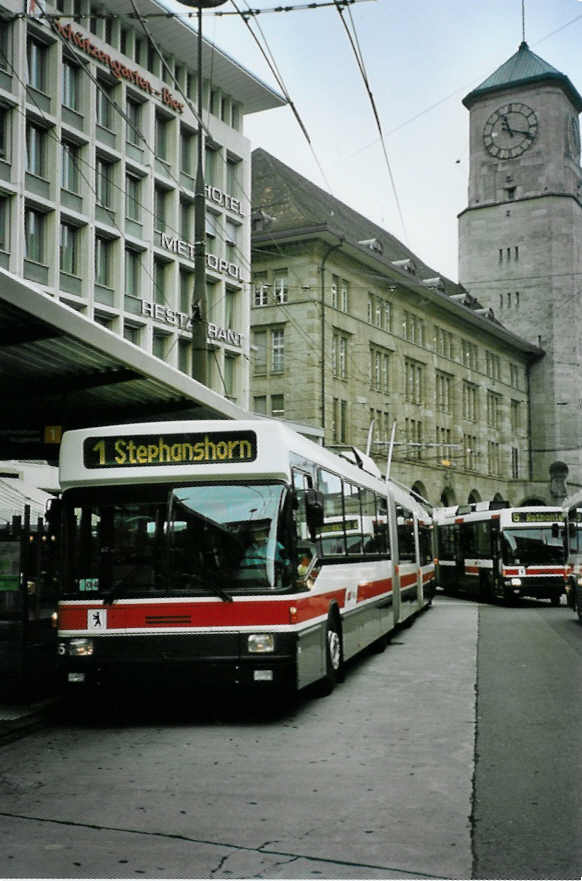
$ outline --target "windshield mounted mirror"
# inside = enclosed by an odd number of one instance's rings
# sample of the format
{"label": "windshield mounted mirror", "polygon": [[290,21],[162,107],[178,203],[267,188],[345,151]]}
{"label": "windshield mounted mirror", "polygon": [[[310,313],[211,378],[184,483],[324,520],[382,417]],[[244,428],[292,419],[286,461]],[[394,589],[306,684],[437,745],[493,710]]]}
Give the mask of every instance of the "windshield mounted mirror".
{"label": "windshield mounted mirror", "polygon": [[324,522],[324,508],[323,495],[320,491],[313,489],[308,489],[305,493],[306,519],[312,541],[315,541],[317,533],[321,530]]}

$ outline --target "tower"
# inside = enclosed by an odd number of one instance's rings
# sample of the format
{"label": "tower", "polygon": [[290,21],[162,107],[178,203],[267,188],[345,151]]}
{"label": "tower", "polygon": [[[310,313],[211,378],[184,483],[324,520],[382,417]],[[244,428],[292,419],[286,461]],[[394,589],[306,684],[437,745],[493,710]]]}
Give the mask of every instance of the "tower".
{"label": "tower", "polygon": [[546,355],[531,370],[531,403],[532,479],[547,482],[550,467],[561,461],[567,464],[571,486],[582,484],[582,339],[582,170],[580,166],[579,114],[582,110],[582,98],[568,78],[531,51],[524,40],[515,54],[462,100],[470,115],[470,160],[468,205],[459,216],[459,280],[510,330],[542,347]]}

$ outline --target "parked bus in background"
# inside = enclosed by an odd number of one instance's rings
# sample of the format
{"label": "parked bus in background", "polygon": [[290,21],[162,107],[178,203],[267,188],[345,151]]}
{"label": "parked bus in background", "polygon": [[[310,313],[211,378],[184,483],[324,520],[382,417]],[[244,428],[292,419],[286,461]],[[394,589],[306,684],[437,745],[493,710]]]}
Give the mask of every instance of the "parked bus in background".
{"label": "parked bus in background", "polygon": [[430,603],[434,587],[434,563],[426,548],[431,516],[408,491],[383,479],[372,460],[354,449],[351,460],[330,452],[274,420],[150,422],[65,432],[61,446],[60,471],[65,570],[58,616],[58,649],[63,682],[75,688],[140,681],[150,683],[272,687],[295,690],[318,681],[328,692],[341,677],[345,661],[372,645],[383,648],[391,631]]}
{"label": "parked bus in background", "polygon": [[512,508],[505,502],[491,501],[435,511],[435,525],[437,536],[437,582],[447,593],[466,592],[483,601],[501,600],[506,601],[519,597],[548,598],[554,606],[559,604],[564,588],[565,555],[561,534],[563,516],[560,509],[542,506]]}
{"label": "parked bus in background", "polygon": [[565,518],[564,531],[564,542],[566,550],[565,587],[567,604],[574,612],[582,623],[582,491],[566,501],[564,513]]}

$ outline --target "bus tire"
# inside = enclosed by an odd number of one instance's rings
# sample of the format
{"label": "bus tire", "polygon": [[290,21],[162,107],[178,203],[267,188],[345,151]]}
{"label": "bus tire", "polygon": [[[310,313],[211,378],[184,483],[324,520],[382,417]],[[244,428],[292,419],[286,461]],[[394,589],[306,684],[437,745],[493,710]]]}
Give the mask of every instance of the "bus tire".
{"label": "bus tire", "polygon": [[325,641],[326,663],[326,672],[320,684],[319,692],[321,696],[326,696],[330,694],[338,683],[342,681],[344,677],[343,654],[343,649],[340,620],[336,611],[333,610],[329,612],[326,628]]}
{"label": "bus tire", "polygon": [[560,605],[561,597],[561,593],[557,592],[554,592],[550,597],[550,601],[552,606],[556,606],[556,607]]}

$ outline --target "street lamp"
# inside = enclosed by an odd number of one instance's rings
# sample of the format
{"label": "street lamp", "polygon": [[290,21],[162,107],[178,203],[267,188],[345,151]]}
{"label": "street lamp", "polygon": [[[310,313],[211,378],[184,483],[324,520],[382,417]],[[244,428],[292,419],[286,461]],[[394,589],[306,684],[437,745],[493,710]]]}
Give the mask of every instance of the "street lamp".
{"label": "street lamp", "polygon": [[195,184],[195,239],[194,244],[195,278],[192,308],[192,377],[204,385],[208,385],[207,313],[208,307],[206,284],[206,211],[204,168],[204,131],[202,119],[203,108],[202,71],[202,10],[222,5],[227,0],[180,0],[181,5],[196,8],[198,12],[197,19],[197,97],[198,131],[197,168]]}

